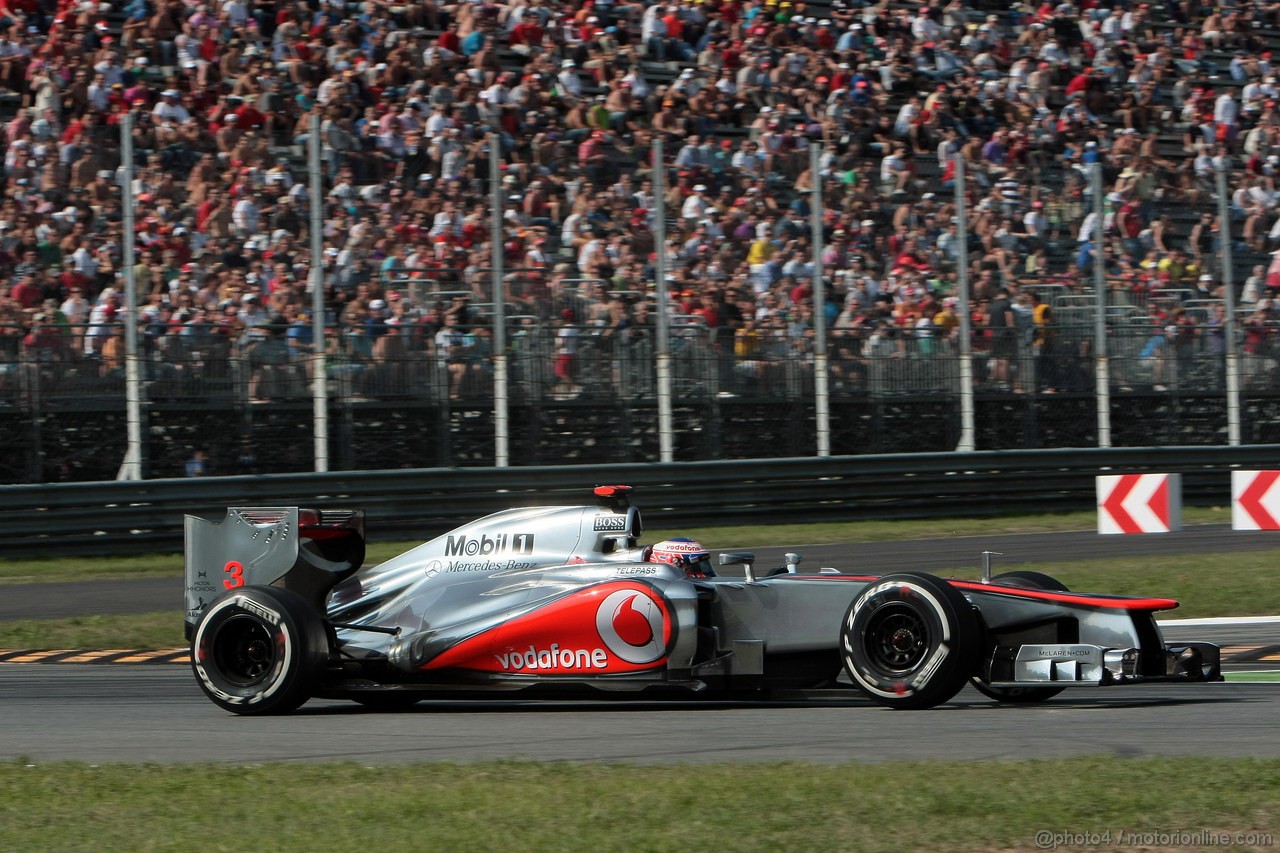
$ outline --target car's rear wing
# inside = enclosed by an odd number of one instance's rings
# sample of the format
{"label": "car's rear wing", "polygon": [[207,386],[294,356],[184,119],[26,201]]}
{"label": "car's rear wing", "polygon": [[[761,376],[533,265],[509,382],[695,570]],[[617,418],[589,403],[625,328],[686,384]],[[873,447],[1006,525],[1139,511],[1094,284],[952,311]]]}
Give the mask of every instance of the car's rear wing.
{"label": "car's rear wing", "polygon": [[358,510],[318,510],[295,507],[229,507],[223,521],[212,521],[189,515],[184,518],[184,554],[185,620],[188,636],[205,608],[219,595],[246,585],[274,585],[296,591],[322,611],[325,597],[336,584],[359,568],[365,556],[364,513]]}

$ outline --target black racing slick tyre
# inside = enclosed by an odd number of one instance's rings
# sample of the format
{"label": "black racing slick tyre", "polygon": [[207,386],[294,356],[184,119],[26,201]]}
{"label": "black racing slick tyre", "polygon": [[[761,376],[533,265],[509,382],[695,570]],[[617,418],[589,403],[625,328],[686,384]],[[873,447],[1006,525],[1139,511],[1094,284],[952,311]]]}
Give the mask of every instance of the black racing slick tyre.
{"label": "black racing slick tyre", "polygon": [[[980,693],[999,702],[1013,704],[1033,704],[1045,701],[1061,693],[1066,687],[1017,687],[1009,688],[989,686],[976,677],[970,681]],[[1052,576],[1039,572],[1027,570],[1019,570],[999,574],[992,578],[992,583],[1049,591],[1069,592],[1066,585]]]}
{"label": "black racing slick tyre", "polygon": [[924,573],[901,573],[882,577],[869,584],[850,605],[840,629],[840,650],[843,663],[854,684],[875,702],[897,709],[924,709],[950,701],[975,671],[980,638],[979,623],[971,605],[960,592],[945,581]]}
{"label": "black racing slick tyre", "polygon": [[226,593],[210,604],[195,627],[191,650],[192,665],[199,686],[214,703],[228,711],[243,715],[285,714],[297,709],[309,698],[327,664],[329,644],[323,620],[309,603],[292,591],[266,586],[248,586]]}

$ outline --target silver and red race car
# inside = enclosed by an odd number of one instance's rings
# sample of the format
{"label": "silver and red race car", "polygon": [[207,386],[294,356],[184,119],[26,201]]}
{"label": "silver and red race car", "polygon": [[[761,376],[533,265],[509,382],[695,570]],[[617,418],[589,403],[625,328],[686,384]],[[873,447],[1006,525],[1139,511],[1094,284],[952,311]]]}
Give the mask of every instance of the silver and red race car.
{"label": "silver and red race car", "polygon": [[671,542],[661,561],[640,543],[643,522],[626,486],[596,487],[596,505],[514,508],[468,523],[377,566],[361,569],[365,551],[363,512],[289,507],[234,507],[218,523],[188,515],[185,528],[186,627],[197,683],[215,704],[238,714],[288,713],[312,697],[352,700],[374,708],[406,707],[423,698],[531,689],[677,693],[725,697],[763,696],[774,690],[853,686],[878,703],[895,708],[928,708],[950,701],[967,682],[1001,702],[1040,702],[1068,688],[1159,681],[1221,681],[1219,647],[1206,643],[1165,644],[1153,614],[1178,606],[1174,600],[1074,593],[1040,572],[1016,571],[978,581],[946,580],[924,573],[848,574],[829,568],[801,574],[798,555],[788,554],[786,565],[764,573],[747,553],[720,554],[719,565],[736,567],[720,576],[694,543]]}

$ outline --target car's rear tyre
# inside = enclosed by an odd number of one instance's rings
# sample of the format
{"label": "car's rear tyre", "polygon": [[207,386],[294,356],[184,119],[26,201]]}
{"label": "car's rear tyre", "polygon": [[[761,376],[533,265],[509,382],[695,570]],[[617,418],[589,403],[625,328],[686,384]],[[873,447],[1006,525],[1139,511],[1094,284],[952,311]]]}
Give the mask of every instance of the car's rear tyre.
{"label": "car's rear tyre", "polygon": [[[978,691],[989,698],[1003,703],[1018,704],[1033,704],[1045,701],[1061,693],[1066,687],[1017,687],[1009,688],[989,686],[976,677],[970,681]],[[992,582],[1013,586],[1049,591],[1069,592],[1066,585],[1052,576],[1040,572],[1028,570],[1019,570],[999,574],[992,578]]]}
{"label": "car's rear tyre", "polygon": [[288,590],[264,586],[247,586],[224,594],[209,605],[195,627],[191,650],[192,666],[199,686],[214,703],[228,711],[244,715],[282,714],[295,710],[309,698],[328,660],[328,640],[322,617],[300,596]]}
{"label": "car's rear tyre", "polygon": [[854,684],[876,702],[896,709],[916,709],[933,707],[954,698],[974,671],[980,635],[977,617],[964,595],[945,581],[924,573],[900,573],[873,580],[850,605],[840,629],[840,650],[843,663]]}
{"label": "car's rear tyre", "polygon": [[364,707],[374,711],[383,712],[391,712],[407,710],[421,701],[422,697],[413,694],[395,691],[378,691],[350,697],[356,702]]}

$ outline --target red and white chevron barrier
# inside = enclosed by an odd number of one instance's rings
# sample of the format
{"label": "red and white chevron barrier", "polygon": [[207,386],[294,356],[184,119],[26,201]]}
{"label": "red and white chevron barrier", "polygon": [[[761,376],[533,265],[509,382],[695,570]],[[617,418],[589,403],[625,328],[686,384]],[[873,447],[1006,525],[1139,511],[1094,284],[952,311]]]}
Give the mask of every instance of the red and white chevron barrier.
{"label": "red and white chevron barrier", "polygon": [[1280,530],[1280,488],[1276,484],[1280,479],[1280,470],[1232,471],[1232,530]]}
{"label": "red and white chevron barrier", "polygon": [[1181,483],[1179,474],[1127,474],[1097,476],[1096,489],[1098,512],[1098,533],[1103,534],[1163,533],[1181,530]]}

